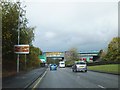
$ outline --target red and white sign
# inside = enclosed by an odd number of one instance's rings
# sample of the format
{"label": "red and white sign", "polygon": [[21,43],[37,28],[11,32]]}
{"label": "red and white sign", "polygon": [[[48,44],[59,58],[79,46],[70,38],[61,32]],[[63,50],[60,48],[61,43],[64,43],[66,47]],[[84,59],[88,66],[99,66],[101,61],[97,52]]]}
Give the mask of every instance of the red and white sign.
{"label": "red and white sign", "polygon": [[14,45],[14,52],[17,54],[29,54],[29,45]]}

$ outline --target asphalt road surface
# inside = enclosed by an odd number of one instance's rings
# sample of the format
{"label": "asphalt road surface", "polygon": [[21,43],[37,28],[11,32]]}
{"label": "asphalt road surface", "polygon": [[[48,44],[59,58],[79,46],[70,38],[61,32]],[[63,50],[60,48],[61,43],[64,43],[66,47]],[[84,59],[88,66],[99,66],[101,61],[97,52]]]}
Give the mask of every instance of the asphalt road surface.
{"label": "asphalt road surface", "polygon": [[51,71],[48,69],[46,74],[41,80],[39,83],[37,83],[35,88],[118,88],[118,75],[114,75],[110,74],[101,73],[89,71],[87,73],[83,72],[71,72],[73,71],[69,68],[57,68],[59,69],[55,71]]}

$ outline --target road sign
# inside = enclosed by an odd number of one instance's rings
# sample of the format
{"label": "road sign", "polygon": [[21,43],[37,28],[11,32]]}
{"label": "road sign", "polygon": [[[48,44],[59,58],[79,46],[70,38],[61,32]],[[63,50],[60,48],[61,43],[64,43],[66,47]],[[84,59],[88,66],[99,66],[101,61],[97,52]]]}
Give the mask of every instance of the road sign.
{"label": "road sign", "polygon": [[17,54],[29,54],[29,45],[14,45],[14,52]]}

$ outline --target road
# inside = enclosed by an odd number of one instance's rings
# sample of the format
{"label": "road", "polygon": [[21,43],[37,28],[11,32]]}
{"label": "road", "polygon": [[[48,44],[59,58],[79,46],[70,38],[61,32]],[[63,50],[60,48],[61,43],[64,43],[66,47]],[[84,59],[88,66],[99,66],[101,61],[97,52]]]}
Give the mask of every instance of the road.
{"label": "road", "polygon": [[38,84],[38,81],[35,88],[118,88],[118,76],[116,75],[101,73],[89,71],[87,73],[81,72],[72,72],[70,68],[58,68],[58,70],[56,71],[51,71],[48,69],[46,74]]}

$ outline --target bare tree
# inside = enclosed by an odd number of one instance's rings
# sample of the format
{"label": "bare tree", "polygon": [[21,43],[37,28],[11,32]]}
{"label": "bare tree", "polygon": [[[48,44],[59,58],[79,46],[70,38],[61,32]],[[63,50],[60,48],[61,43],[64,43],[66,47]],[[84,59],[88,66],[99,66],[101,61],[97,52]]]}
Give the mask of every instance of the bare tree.
{"label": "bare tree", "polygon": [[75,61],[79,59],[78,53],[76,48],[73,48],[69,49],[69,50],[65,52],[65,59],[68,61]]}

